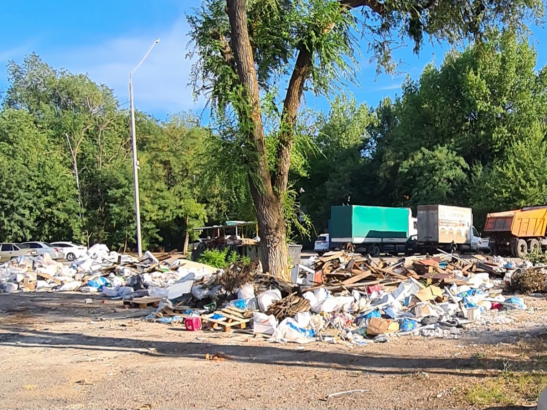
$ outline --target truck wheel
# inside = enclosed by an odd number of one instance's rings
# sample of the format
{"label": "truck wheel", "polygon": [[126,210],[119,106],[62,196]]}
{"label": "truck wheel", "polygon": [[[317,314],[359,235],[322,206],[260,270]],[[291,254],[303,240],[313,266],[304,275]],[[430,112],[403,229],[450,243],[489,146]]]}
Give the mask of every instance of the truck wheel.
{"label": "truck wheel", "polygon": [[377,245],[373,245],[372,248],[371,256],[376,257],[378,257],[380,254],[381,250],[379,246]]}
{"label": "truck wheel", "polygon": [[527,241],[528,247],[528,252],[531,253],[536,253],[540,252],[541,248],[540,247],[539,241],[535,239],[530,239]]}
{"label": "truck wheel", "polygon": [[528,251],[528,247],[526,241],[522,239],[519,239],[517,243],[516,250],[516,256],[517,256],[522,259],[526,258]]}

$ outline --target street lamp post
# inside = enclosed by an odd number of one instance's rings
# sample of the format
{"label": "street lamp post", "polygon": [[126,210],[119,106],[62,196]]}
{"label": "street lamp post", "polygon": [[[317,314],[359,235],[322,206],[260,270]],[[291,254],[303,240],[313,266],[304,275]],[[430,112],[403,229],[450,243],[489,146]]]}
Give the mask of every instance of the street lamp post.
{"label": "street lamp post", "polygon": [[131,125],[132,148],[133,154],[133,165],[134,187],[135,204],[136,224],[137,248],[138,256],[141,257],[142,255],[141,230],[140,217],[139,190],[138,173],[139,166],[137,156],[136,132],[134,108],[133,94],[132,75],[134,74],[144,61],[156,44],[160,42],[157,38],[141,61],[129,75],[129,87],[130,103]]}

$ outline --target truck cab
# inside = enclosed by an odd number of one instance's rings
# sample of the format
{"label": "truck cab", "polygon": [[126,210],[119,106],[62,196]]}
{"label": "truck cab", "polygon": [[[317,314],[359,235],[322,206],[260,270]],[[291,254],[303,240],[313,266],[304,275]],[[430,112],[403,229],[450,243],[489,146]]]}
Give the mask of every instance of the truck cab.
{"label": "truck cab", "polygon": [[489,238],[482,238],[480,233],[478,231],[473,225],[472,228],[469,232],[471,237],[470,240],[470,249],[476,252],[483,251],[489,251]]}

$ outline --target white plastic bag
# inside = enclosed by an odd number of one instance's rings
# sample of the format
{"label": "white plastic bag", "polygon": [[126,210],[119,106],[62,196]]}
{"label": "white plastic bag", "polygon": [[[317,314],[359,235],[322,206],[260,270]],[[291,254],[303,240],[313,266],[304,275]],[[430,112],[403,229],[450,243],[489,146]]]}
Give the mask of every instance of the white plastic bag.
{"label": "white plastic bag", "polygon": [[208,290],[206,286],[202,285],[197,285],[192,287],[191,292],[194,298],[198,299],[196,300],[201,300],[207,296]]}
{"label": "white plastic bag", "polygon": [[96,244],[94,245],[88,249],[87,254],[91,259],[101,259],[109,255],[109,250],[107,246],[103,244]]}
{"label": "white plastic bag", "polygon": [[7,293],[12,293],[18,290],[18,284],[14,283],[6,283],[4,286],[4,292]]}
{"label": "white plastic bag", "polygon": [[329,313],[342,310],[346,307],[346,309],[353,303],[354,299],[351,295],[351,297],[330,297],[325,300],[321,303],[318,303],[316,306],[312,307],[312,311],[316,313],[322,312]]}
{"label": "white plastic bag", "polygon": [[273,315],[267,315],[263,313],[259,312],[253,312],[253,333],[261,333],[268,334],[272,335],[275,331],[278,323],[276,319]]}
{"label": "white plastic bag", "polygon": [[303,294],[303,298],[307,299],[310,303],[311,308],[312,307],[315,306],[318,302],[316,297],[315,294],[309,291]]}
{"label": "white plastic bag", "polygon": [[244,285],[238,290],[237,294],[237,298],[240,299],[250,299],[255,297],[254,286],[251,284],[253,283],[249,283]]}
{"label": "white plastic bag", "polygon": [[297,313],[294,317],[294,319],[297,323],[299,327],[306,328],[310,324],[311,318],[311,313],[309,312],[300,312],[302,313]]}
{"label": "white plastic bag", "polygon": [[257,297],[259,307],[262,312],[266,312],[271,304],[275,301],[278,301],[282,299],[281,292],[277,289],[272,289],[265,292],[264,292]]}
{"label": "white plastic bag", "polygon": [[82,284],[80,281],[70,281],[72,282],[67,282],[62,285],[58,290],[61,291],[74,291],[78,289]]}
{"label": "white plastic bag", "polygon": [[287,341],[299,343],[307,343],[312,342],[316,339],[306,336],[305,334],[291,326],[289,324],[301,329],[304,332],[310,332],[305,329],[300,328],[297,322],[290,318],[285,318],[279,325],[273,334],[271,339],[275,341],[285,340]]}
{"label": "white plastic bag", "polygon": [[257,298],[246,299],[247,310],[253,311],[257,311],[259,308]]}
{"label": "white plastic bag", "polygon": [[148,288],[148,289],[150,297],[156,297],[167,298],[169,292],[167,288],[151,287]]}
{"label": "white plastic bag", "polygon": [[319,288],[314,291],[314,295],[315,295],[317,301],[316,304],[319,303],[323,302],[325,300],[329,297],[329,293],[327,289],[323,288]]}

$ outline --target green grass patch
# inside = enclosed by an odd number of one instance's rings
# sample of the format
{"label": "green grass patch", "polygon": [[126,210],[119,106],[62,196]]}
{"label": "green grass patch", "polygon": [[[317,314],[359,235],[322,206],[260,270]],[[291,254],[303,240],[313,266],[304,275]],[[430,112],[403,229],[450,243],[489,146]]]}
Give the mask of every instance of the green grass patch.
{"label": "green grass patch", "polygon": [[506,372],[498,377],[490,379],[482,380],[475,385],[467,389],[465,398],[470,404],[479,406],[499,404],[504,405],[523,405],[537,402],[540,392],[547,386],[547,374],[543,373],[520,373]]}

